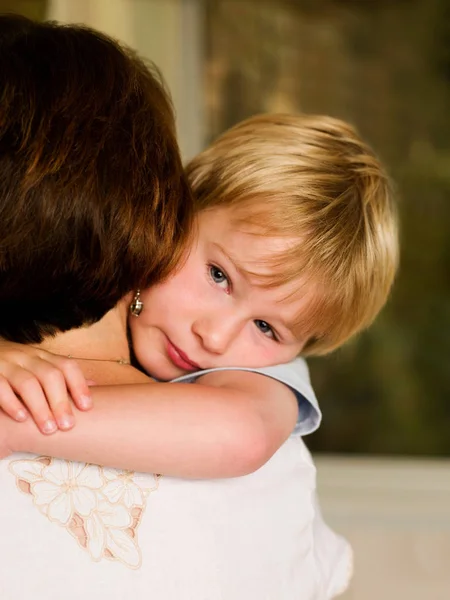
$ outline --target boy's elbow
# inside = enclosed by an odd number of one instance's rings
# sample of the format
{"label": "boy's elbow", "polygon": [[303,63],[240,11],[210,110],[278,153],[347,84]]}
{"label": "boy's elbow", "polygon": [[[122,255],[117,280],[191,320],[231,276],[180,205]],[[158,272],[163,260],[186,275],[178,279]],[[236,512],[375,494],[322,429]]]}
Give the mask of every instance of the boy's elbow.
{"label": "boy's elbow", "polygon": [[258,470],[266,464],[271,457],[273,453],[269,451],[268,446],[265,439],[256,439],[253,443],[248,445],[243,454],[242,463],[241,462],[242,470],[241,475],[248,475]]}
{"label": "boy's elbow", "polygon": [[260,468],[270,459],[274,452],[267,430],[262,423],[258,422],[248,427],[244,427],[237,431],[232,443],[233,447],[230,453],[231,460],[229,466],[231,472],[229,476],[234,477],[247,475],[256,471]]}

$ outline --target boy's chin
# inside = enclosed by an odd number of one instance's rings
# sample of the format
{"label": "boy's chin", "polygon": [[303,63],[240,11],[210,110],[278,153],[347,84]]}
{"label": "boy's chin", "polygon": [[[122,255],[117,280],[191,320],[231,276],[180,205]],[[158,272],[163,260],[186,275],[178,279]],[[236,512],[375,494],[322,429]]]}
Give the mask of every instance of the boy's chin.
{"label": "boy's chin", "polygon": [[[140,339],[134,346],[134,358],[139,365],[141,370],[149,376],[154,379],[161,382],[167,382],[182,376],[188,374],[188,371],[183,370],[173,363],[167,355],[164,347],[159,347],[158,340],[150,340],[153,347],[151,353],[148,352],[149,344],[149,340],[146,339],[143,345]],[[142,349],[146,351],[141,352]]]}
{"label": "boy's chin", "polygon": [[186,374],[167,361],[167,364],[155,364],[144,366],[145,370],[149,376],[156,380],[160,382],[168,382],[181,376]]}

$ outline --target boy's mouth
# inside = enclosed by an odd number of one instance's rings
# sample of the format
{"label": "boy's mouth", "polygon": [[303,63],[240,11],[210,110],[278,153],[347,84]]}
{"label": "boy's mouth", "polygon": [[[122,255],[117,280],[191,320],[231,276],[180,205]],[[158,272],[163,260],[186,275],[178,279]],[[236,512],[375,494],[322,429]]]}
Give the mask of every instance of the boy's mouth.
{"label": "boy's mouth", "polygon": [[201,370],[201,367],[197,364],[190,360],[188,356],[178,348],[168,339],[167,346],[167,352],[168,356],[174,365],[183,370],[191,372]]}

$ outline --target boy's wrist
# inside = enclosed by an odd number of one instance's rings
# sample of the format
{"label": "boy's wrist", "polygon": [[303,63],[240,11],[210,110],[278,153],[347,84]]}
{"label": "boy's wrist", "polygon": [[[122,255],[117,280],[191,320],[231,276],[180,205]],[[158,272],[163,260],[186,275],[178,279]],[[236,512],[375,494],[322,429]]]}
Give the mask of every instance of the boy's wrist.
{"label": "boy's wrist", "polygon": [[8,456],[15,451],[14,448],[14,430],[11,426],[11,423],[14,424],[14,421],[4,413],[0,410],[0,459],[4,458]]}
{"label": "boy's wrist", "polygon": [[27,447],[26,440],[29,440],[31,427],[35,427],[33,422],[18,423],[4,413],[0,411],[0,457],[7,456],[15,452],[20,452],[31,451],[31,447]]}

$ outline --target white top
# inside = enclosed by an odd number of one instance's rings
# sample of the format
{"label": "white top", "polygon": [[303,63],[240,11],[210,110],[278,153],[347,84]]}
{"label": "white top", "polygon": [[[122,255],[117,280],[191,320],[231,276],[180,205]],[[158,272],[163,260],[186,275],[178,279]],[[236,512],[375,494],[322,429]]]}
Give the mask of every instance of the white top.
{"label": "white top", "polygon": [[0,599],[5,600],[122,600],[126,598],[160,600],[328,600],[344,590],[351,575],[351,548],[324,524],[315,496],[316,472],[310,455],[300,436],[292,436],[263,468],[248,476],[226,480],[192,481],[112,470],[97,466],[23,454],[0,460]]}
{"label": "white top", "polygon": [[22,455],[0,461],[0,599],[5,600],[99,600],[147,599],[156,600],[327,600],[345,589],[351,573],[351,552],[347,543],[324,524],[315,501],[315,470],[302,438],[289,439],[263,468],[249,476],[229,480],[191,481],[121,472],[95,466]]}

